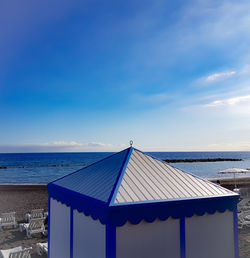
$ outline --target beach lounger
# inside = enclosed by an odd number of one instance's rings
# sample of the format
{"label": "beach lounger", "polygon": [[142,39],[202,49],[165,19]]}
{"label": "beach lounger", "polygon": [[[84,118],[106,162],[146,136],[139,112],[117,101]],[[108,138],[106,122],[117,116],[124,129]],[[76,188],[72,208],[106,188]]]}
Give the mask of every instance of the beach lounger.
{"label": "beach lounger", "polygon": [[243,211],[239,213],[238,214],[238,228],[241,229],[245,226],[250,227],[250,211]]}
{"label": "beach lounger", "polygon": [[44,254],[48,254],[48,244],[47,242],[45,243],[37,243],[36,245],[36,249],[39,256],[40,254],[40,256]]}
{"label": "beach lounger", "polygon": [[31,258],[30,253],[31,249],[32,250],[31,246],[30,248],[24,248],[24,249],[20,246],[15,248],[4,250],[0,250],[0,257],[3,258]]}
{"label": "beach lounger", "polygon": [[35,209],[30,211],[32,212],[30,213],[25,214],[25,219],[28,223],[33,219],[44,218],[44,209]]}
{"label": "beach lounger", "polygon": [[23,223],[19,224],[19,228],[21,232],[24,230],[26,230],[26,234],[29,239],[33,234],[40,233],[41,233],[45,234],[46,232],[44,224],[44,219],[33,219],[29,222],[31,223]]}
{"label": "beach lounger", "polygon": [[239,212],[244,211],[250,210],[250,198],[245,198],[241,200],[238,204],[238,210]]}
{"label": "beach lounger", "polygon": [[0,229],[5,226],[11,226],[16,227],[17,223],[16,222],[15,216],[15,212],[10,212],[8,213],[2,213],[0,217]]}

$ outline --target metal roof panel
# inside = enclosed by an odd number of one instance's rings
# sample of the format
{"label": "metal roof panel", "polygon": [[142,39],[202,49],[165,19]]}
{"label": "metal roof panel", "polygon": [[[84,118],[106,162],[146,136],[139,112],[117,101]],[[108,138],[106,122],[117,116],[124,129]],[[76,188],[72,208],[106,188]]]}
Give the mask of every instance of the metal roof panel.
{"label": "metal roof panel", "polygon": [[128,154],[129,149],[125,149],[125,150],[110,156],[104,159],[89,166],[83,168],[75,172],[53,182],[52,183],[83,195],[91,197],[102,201],[107,202],[117,181],[119,174],[122,169]]}
{"label": "metal roof panel", "polygon": [[[221,196],[234,195],[235,193],[211,182],[182,171],[167,164],[135,149],[134,148],[130,157],[118,191],[114,203],[119,205],[134,202],[154,201],[165,200],[198,198],[215,197]],[[129,193],[129,197],[128,199],[124,193],[125,192]]]}

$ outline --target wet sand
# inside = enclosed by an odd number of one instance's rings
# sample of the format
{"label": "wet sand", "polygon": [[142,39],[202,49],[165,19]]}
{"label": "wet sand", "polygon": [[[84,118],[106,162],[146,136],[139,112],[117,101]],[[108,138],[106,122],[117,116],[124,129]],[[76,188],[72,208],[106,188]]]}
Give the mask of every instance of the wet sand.
{"label": "wet sand", "polygon": [[[0,185],[0,213],[12,211],[16,211],[17,217],[18,222],[23,222],[24,218],[24,215],[32,209],[43,208],[46,212],[48,209],[48,196],[47,189],[45,185]],[[7,228],[0,231],[0,249],[7,249],[12,248],[18,246],[29,247],[33,247],[31,258],[36,258],[41,257],[36,254],[35,244],[39,242],[47,242],[47,237],[42,236],[42,234],[35,234],[32,238],[28,239],[26,236],[25,232],[19,232],[18,228],[14,229],[7,229]],[[239,230],[239,246],[240,258],[250,258],[250,227]],[[245,192],[248,194],[247,188],[245,188]]]}

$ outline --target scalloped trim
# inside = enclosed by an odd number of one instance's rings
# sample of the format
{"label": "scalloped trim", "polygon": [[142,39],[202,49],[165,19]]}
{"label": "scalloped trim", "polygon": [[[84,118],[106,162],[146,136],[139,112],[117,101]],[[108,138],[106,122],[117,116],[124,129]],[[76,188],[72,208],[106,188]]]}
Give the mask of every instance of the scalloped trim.
{"label": "scalloped trim", "polygon": [[99,220],[101,224],[106,225],[108,222],[115,226],[122,226],[128,222],[134,225],[138,224],[144,220],[148,223],[152,223],[157,219],[164,221],[171,217],[174,219],[179,219],[185,217],[191,217],[195,215],[202,216],[206,213],[211,215],[217,212],[223,213],[227,210],[233,211],[237,208],[238,196],[229,196],[225,197],[200,199],[175,201],[170,203],[168,202],[136,204],[132,205],[116,206],[108,207],[107,203],[87,197],[71,192],[67,194],[63,191],[63,195],[61,189],[55,189],[59,191],[49,191],[49,197],[69,207],[71,207],[86,216],[90,216],[94,220]]}

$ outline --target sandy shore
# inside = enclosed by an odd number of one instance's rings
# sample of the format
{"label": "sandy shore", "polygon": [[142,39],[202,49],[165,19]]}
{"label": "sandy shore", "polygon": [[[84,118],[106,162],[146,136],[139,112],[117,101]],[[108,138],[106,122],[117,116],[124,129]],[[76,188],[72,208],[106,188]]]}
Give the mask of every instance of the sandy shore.
{"label": "sandy shore", "polygon": [[250,193],[250,178],[249,176],[239,177],[236,174],[236,178],[234,182],[234,178],[228,177],[209,178],[206,178],[212,182],[217,183],[219,181],[221,186],[222,186],[231,190],[235,188],[235,182],[238,189],[239,188],[248,188]]}
{"label": "sandy shore", "polygon": [[24,215],[31,210],[34,209],[42,208],[47,211],[48,209],[48,196],[47,189],[46,185],[0,185],[0,213],[5,212],[16,211],[16,216],[19,221],[24,219]]}
{"label": "sandy shore", "polygon": [[[24,218],[25,213],[29,212],[31,209],[42,208],[48,211],[48,196],[47,189],[45,185],[0,185],[0,212],[16,211],[17,217],[18,222],[22,222]],[[35,235],[30,239],[27,238],[24,232],[20,233],[18,229],[3,229],[0,233],[0,249],[7,249],[12,248],[17,246],[30,247],[34,248],[33,249],[31,258],[36,258],[41,257],[36,254],[35,249],[35,244],[39,242],[46,242],[48,239],[40,234]],[[250,228],[246,228],[239,230],[239,242],[240,258],[250,258]]]}
{"label": "sandy shore", "polygon": [[[18,223],[24,222],[24,215],[32,209],[43,208],[46,212],[48,209],[48,196],[47,189],[45,185],[0,185],[0,213],[4,212],[15,211]],[[26,236],[25,232],[19,232],[18,228],[14,229],[10,228],[4,228],[0,233],[0,249],[8,249],[19,246],[26,247],[33,247],[31,258],[35,258],[42,257],[37,255],[35,247],[36,243],[41,242],[47,242],[47,237],[42,236],[42,234],[36,234],[29,239]]]}

